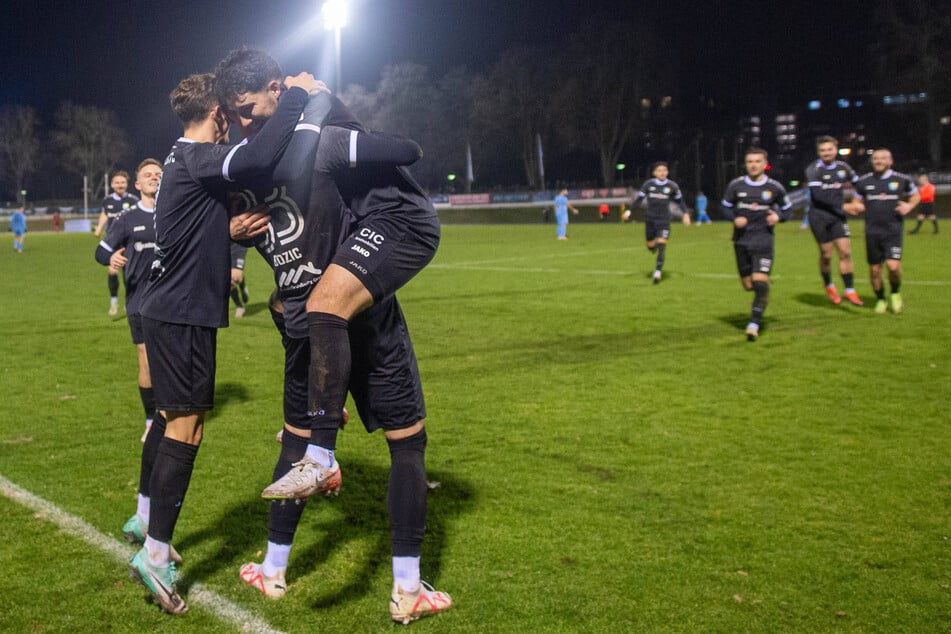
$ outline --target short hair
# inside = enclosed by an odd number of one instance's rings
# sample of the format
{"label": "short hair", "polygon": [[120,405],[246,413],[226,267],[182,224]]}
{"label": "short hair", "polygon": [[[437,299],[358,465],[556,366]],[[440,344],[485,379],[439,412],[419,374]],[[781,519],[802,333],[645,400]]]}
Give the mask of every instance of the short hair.
{"label": "short hair", "polygon": [[180,81],[176,88],[172,90],[169,96],[172,109],[186,127],[191,124],[198,123],[206,119],[209,113],[217,104],[214,92],[214,76],[208,72],[201,74],[192,74]]}
{"label": "short hair", "polygon": [[215,93],[218,101],[223,107],[228,108],[239,94],[249,92],[258,92],[265,89],[270,80],[283,80],[283,72],[280,65],[268,54],[262,50],[246,46],[232,51],[223,59],[219,62],[215,70]]}
{"label": "short hair", "polygon": [[160,170],[163,169],[162,164],[157,160],[153,158],[146,158],[140,162],[135,171],[137,177],[141,170],[147,166],[152,165],[158,166]]}
{"label": "short hair", "polygon": [[111,180],[118,176],[121,177],[125,178],[128,183],[129,179],[129,176],[127,172],[123,170],[118,170],[114,172],[113,172],[111,176],[110,177],[110,182],[112,181]]}
{"label": "short hair", "polygon": [[669,169],[669,164],[665,161],[657,161],[652,165],[651,169],[651,173],[653,173],[657,168],[662,166]]}
{"label": "short hair", "polygon": [[768,158],[768,154],[766,150],[760,147],[752,146],[747,148],[744,154],[744,158],[750,155],[762,155],[766,159]]}
{"label": "short hair", "polygon": [[821,135],[816,140],[816,147],[825,143],[831,143],[837,147],[838,147],[838,141],[836,138],[829,135]]}

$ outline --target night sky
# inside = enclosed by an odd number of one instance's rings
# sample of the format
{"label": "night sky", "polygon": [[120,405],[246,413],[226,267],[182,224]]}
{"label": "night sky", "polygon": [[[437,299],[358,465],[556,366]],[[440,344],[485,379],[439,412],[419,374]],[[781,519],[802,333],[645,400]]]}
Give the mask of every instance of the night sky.
{"label": "night sky", "polygon": [[[408,61],[428,65],[435,78],[458,64],[479,72],[491,65],[501,51],[519,44],[555,45],[578,36],[574,31],[592,14],[649,19],[660,30],[671,57],[682,72],[676,79],[680,92],[723,90],[761,94],[779,91],[799,93],[850,85],[867,80],[872,67],[870,60],[872,3],[855,0],[780,2],[745,2],[546,0],[351,0],[350,22],[342,36],[343,80],[373,88],[384,65]],[[332,36],[320,27],[318,0],[234,0],[230,2],[121,2],[106,0],[85,3],[18,0],[4,17],[4,38],[0,39],[0,106],[18,104],[35,106],[50,127],[56,106],[64,100],[114,109],[132,137],[137,156],[162,156],[181,129],[168,107],[167,94],[188,73],[209,71],[230,50],[246,43],[271,51],[288,73],[309,70],[322,77],[333,64]]]}

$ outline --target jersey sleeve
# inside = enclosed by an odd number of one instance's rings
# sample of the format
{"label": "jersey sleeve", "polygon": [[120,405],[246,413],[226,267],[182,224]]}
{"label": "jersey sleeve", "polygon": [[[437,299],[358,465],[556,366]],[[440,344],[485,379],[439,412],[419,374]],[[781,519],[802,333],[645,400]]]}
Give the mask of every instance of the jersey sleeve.
{"label": "jersey sleeve", "polygon": [[841,163],[846,170],[847,174],[847,178],[851,184],[855,184],[859,179],[858,175],[855,172],[851,166],[845,163]]}
{"label": "jersey sleeve", "polygon": [[792,203],[784,186],[775,180],[774,184],[776,191],[776,198],[774,204],[781,222],[786,222],[792,217]]}
{"label": "jersey sleeve", "polygon": [[109,266],[112,254],[126,243],[129,235],[128,223],[126,220],[126,215],[121,215],[115,219],[107,235],[98,245],[95,254],[96,261],[103,265]]}
{"label": "jersey sleeve", "polygon": [[642,199],[646,199],[647,195],[647,190],[649,182],[650,181],[646,181],[642,186],[638,192],[634,196],[632,202],[632,206],[636,206]]}
{"label": "jersey sleeve", "polygon": [[416,142],[409,139],[377,132],[361,132],[327,125],[322,131],[317,157],[317,168],[325,173],[363,165],[383,165],[404,166],[413,165],[422,155],[422,150]]}
{"label": "jersey sleeve", "polygon": [[302,177],[313,168],[314,156],[321,134],[321,127],[331,108],[331,94],[322,91],[316,95],[310,98],[305,107],[299,121],[295,126],[293,135],[283,155],[274,170],[272,179],[276,182],[292,182]]}

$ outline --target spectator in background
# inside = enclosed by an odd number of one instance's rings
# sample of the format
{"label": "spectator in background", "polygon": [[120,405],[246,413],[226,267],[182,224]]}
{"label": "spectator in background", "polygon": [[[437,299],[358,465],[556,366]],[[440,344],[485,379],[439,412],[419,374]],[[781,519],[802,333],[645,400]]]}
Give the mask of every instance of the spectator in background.
{"label": "spectator in background", "polygon": [[696,197],[695,207],[697,214],[697,224],[711,224],[712,222],[707,212],[708,200],[703,192],[699,191]]}
{"label": "spectator in background", "polygon": [[908,233],[913,234],[918,234],[924,220],[926,219],[931,221],[933,225],[933,233],[938,234],[938,226],[936,214],[934,209],[935,187],[926,174],[921,174],[918,179],[918,190],[920,197],[920,204],[916,227]]}
{"label": "spectator in background", "polygon": [[10,222],[11,230],[14,235],[14,248],[20,253],[22,253],[24,245],[23,239],[27,228],[26,225],[26,218],[23,206],[21,206],[11,215]]}
{"label": "spectator in background", "polygon": [[61,228],[61,215],[58,209],[53,213],[53,222],[54,232],[60,232]]}
{"label": "spectator in background", "polygon": [[567,240],[567,228],[569,221],[568,212],[569,208],[575,216],[580,212],[576,208],[570,205],[567,198],[568,190],[563,188],[560,193],[555,197],[554,202],[555,216],[557,228],[556,237],[559,240]]}
{"label": "spectator in background", "polygon": [[[124,171],[117,171],[112,176],[110,183],[113,193],[102,201],[102,209],[97,226],[93,233],[98,237],[107,233],[112,224],[120,214],[135,207],[138,201],[136,196],[128,193],[128,174]],[[110,297],[110,307],[108,311],[109,316],[114,316],[118,314],[118,293],[119,285],[118,270],[110,265],[108,269],[108,286]]]}
{"label": "spectator in background", "polygon": [[599,207],[599,215],[601,221],[606,221],[609,215],[610,211],[609,207],[607,203],[601,203]]}

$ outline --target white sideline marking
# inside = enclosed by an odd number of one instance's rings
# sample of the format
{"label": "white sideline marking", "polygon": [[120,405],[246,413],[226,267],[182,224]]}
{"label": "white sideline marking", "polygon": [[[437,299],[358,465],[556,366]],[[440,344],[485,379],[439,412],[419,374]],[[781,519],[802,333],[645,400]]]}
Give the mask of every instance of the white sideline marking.
{"label": "white sideline marking", "polygon": [[[27,491],[0,475],[0,494],[37,513],[39,517],[55,524],[66,532],[111,555],[125,566],[135,553],[135,549],[103,534],[99,530],[77,517],[67,513],[55,505]],[[284,634],[261,619],[198,583],[194,583],[189,587],[188,604],[199,606],[226,622],[235,626],[243,632],[258,634]]]}

